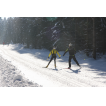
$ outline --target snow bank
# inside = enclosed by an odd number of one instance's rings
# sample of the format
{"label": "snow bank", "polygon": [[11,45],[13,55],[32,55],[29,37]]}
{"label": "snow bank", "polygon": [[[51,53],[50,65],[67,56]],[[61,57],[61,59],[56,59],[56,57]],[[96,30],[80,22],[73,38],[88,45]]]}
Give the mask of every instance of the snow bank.
{"label": "snow bank", "polygon": [[15,66],[11,65],[8,60],[2,58],[0,54],[0,76],[1,74],[0,82],[1,80],[0,86],[3,87],[41,87],[41,85],[39,85],[36,83],[34,83],[25,78],[24,77],[19,70],[17,70]]}

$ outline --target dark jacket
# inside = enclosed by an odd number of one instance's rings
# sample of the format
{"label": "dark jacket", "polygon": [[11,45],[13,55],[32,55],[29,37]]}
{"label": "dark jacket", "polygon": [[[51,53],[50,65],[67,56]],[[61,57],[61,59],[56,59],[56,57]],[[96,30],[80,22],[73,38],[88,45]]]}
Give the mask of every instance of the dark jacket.
{"label": "dark jacket", "polygon": [[74,56],[76,52],[74,48],[75,47],[70,46],[64,53],[63,56],[68,52],[69,52],[69,56]]}

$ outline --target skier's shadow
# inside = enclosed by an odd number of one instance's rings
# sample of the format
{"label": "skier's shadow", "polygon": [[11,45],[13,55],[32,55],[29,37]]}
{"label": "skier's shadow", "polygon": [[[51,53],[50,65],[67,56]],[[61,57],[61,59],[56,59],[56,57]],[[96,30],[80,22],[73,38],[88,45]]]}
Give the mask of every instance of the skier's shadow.
{"label": "skier's shadow", "polygon": [[69,73],[74,73],[78,74],[80,71],[81,73],[80,69],[75,70],[71,69],[69,69],[73,72],[67,71]]}
{"label": "skier's shadow", "polygon": [[51,69],[57,71],[63,70],[61,69]]}

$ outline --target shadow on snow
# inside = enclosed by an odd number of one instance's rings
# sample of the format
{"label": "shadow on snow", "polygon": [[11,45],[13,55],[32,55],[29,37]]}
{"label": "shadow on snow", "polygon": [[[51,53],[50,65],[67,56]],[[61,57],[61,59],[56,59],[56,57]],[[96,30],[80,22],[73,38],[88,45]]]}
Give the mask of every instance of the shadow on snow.
{"label": "shadow on snow", "polygon": [[[86,70],[87,67],[91,69],[88,71],[94,71],[94,73],[96,73],[101,76],[106,76],[106,71],[105,66],[106,68],[105,64],[106,66],[106,62],[101,59],[95,60],[93,58],[89,58],[84,55],[79,55],[77,52],[76,57],[76,58],[81,66],[82,66],[83,69],[83,66]],[[32,55],[34,57],[47,61],[48,64],[47,58],[50,52],[50,51],[43,49],[39,50],[41,49],[25,49],[25,48],[23,49],[20,45],[20,47],[18,46],[13,49],[12,50],[16,51],[21,54],[27,54],[27,53]],[[68,64],[68,59],[69,57],[68,52],[63,58],[63,54],[64,52],[62,51],[58,53],[62,56],[61,57],[60,59],[57,54],[57,59],[55,60],[58,60],[60,62],[67,62]],[[80,73],[80,69],[74,70],[72,68],[72,72],[68,72],[71,73],[73,72],[78,74],[79,71]],[[72,65],[76,65],[77,67],[77,65],[72,58]],[[66,67],[68,67],[67,65]]]}

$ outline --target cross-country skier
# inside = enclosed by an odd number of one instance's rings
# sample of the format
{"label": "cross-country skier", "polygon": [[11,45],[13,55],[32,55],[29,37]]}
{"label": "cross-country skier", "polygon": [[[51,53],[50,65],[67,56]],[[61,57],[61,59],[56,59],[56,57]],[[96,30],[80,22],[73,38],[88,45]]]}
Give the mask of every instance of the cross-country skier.
{"label": "cross-country skier", "polygon": [[73,59],[79,67],[80,67],[80,66],[77,60],[76,61],[75,52],[76,52],[74,48],[70,42],[68,49],[64,52],[63,57],[68,51],[69,53],[69,65],[68,69],[72,68],[71,67],[71,60],[73,57]]}
{"label": "cross-country skier", "polygon": [[5,43],[3,41],[3,47]]}
{"label": "cross-country skier", "polygon": [[58,55],[60,59],[61,56],[58,52],[54,46],[52,50],[51,50],[47,59],[47,61],[50,56],[51,55],[52,55],[50,60],[47,66],[45,67],[47,68],[52,60],[54,59],[54,65],[56,69],[56,52]]}

